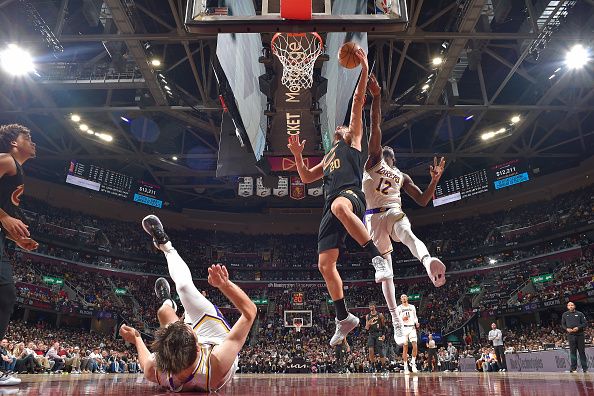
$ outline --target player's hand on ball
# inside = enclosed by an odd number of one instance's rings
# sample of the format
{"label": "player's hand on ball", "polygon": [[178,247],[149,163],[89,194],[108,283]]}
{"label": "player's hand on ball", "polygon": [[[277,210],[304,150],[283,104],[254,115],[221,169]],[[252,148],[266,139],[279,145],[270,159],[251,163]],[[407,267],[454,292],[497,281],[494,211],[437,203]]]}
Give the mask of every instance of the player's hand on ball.
{"label": "player's hand on ball", "polygon": [[136,337],[140,337],[140,335],[138,331],[132,327],[125,325],[127,324],[122,324],[122,325],[119,331],[120,336],[127,342],[130,343],[134,344],[135,342]]}
{"label": "player's hand on ball", "polygon": [[224,265],[216,264],[218,265],[212,265],[208,270],[208,281],[210,285],[214,287],[219,288],[223,287],[227,285],[229,281],[229,275],[227,270]]}
{"label": "player's hand on ball", "polygon": [[369,67],[368,64],[367,54],[366,54],[364,49],[363,48],[359,48],[354,54],[360,61],[362,63],[360,63],[362,67],[362,71],[367,71]]}
{"label": "player's hand on ball", "polygon": [[301,155],[304,149],[305,144],[307,140],[300,141],[299,135],[291,135],[288,140],[289,144],[287,146],[293,155],[296,156]]}
{"label": "player's hand on ball", "polygon": [[438,162],[437,157],[434,157],[434,161],[433,165],[430,166],[430,173],[433,180],[439,180],[441,177],[445,168],[445,164],[446,164],[444,157],[441,157],[438,164]]}
{"label": "player's hand on ball", "polygon": [[375,97],[379,97],[381,94],[381,89],[376,77],[373,73],[369,76],[369,81],[367,87],[371,95]]}

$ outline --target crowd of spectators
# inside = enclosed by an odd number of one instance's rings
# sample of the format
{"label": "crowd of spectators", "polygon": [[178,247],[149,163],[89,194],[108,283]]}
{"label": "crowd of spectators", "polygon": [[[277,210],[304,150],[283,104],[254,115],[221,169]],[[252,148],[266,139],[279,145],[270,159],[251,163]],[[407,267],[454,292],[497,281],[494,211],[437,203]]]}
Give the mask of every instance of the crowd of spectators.
{"label": "crowd of spectators", "polygon": [[105,334],[99,334],[74,328],[52,328],[45,322],[41,321],[33,325],[19,321],[11,321],[5,339],[1,340],[0,349],[1,360],[0,369],[4,372],[57,374],[65,372],[73,374],[92,373],[137,373],[141,371],[136,352],[130,346],[126,346],[121,340],[117,340]]}

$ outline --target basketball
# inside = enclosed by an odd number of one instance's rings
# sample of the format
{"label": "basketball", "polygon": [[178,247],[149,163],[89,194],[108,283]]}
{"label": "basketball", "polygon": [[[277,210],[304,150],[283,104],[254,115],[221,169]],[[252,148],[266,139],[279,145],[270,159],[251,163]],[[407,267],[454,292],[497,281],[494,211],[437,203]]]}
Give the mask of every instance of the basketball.
{"label": "basketball", "polygon": [[340,48],[338,55],[339,62],[344,68],[351,69],[356,67],[360,64],[360,60],[356,57],[355,52],[360,48],[358,44],[354,42],[348,42],[344,44]]}

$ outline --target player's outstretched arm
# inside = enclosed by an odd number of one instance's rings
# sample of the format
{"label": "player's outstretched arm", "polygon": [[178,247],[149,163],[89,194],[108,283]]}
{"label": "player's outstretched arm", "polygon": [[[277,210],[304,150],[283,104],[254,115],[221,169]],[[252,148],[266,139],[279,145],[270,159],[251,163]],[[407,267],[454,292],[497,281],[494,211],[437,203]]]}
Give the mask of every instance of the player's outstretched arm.
{"label": "player's outstretched arm", "polygon": [[434,164],[430,166],[430,172],[432,179],[426,190],[422,192],[419,187],[415,185],[409,175],[404,174],[404,180],[403,187],[405,191],[415,202],[421,206],[427,206],[431,199],[445,167],[445,160],[442,156],[438,164],[437,157],[434,157]]}
{"label": "player's outstretched arm", "polygon": [[210,358],[211,364],[211,383],[213,388],[219,387],[220,383],[232,366],[246,340],[257,314],[257,310],[256,306],[241,288],[229,280],[229,275],[225,266],[217,265],[213,265],[208,270],[208,282],[214,287],[218,288],[231,302],[236,308],[240,311],[241,315],[222,344],[218,345],[213,351]]}
{"label": "player's outstretched arm", "polygon": [[377,80],[374,74],[371,74],[369,78],[368,89],[373,98],[371,108],[371,133],[368,148],[368,157],[365,168],[369,169],[376,165],[381,159],[382,152],[381,143],[382,138],[381,127],[381,89]]}
{"label": "player's outstretched arm", "polygon": [[322,163],[320,163],[310,169],[304,163],[302,155],[306,140],[300,141],[299,135],[293,135],[289,137],[289,141],[287,146],[293,155],[294,155],[296,167],[299,175],[303,183],[311,183],[320,179],[323,177],[323,172]]}
{"label": "player's outstretched arm", "polygon": [[146,379],[152,382],[156,382],[155,371],[155,362],[150,352],[146,346],[139,332],[132,327],[122,324],[119,333],[125,341],[132,344],[136,347],[138,354],[138,360],[143,371]]}
{"label": "player's outstretched arm", "polygon": [[360,78],[355,90],[352,103],[351,112],[350,123],[349,127],[352,139],[351,146],[361,151],[361,142],[363,134],[363,126],[362,115],[365,102],[365,95],[367,87],[369,66],[366,53],[361,47],[354,53],[361,62],[361,73]]}

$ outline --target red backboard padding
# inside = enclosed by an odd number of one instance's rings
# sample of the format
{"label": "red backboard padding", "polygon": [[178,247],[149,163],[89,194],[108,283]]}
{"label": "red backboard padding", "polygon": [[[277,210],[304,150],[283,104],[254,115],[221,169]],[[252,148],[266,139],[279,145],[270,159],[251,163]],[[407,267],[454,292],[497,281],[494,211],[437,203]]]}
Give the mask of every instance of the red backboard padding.
{"label": "red backboard padding", "polygon": [[312,20],[312,0],[281,0],[281,17],[285,19],[294,20]]}

